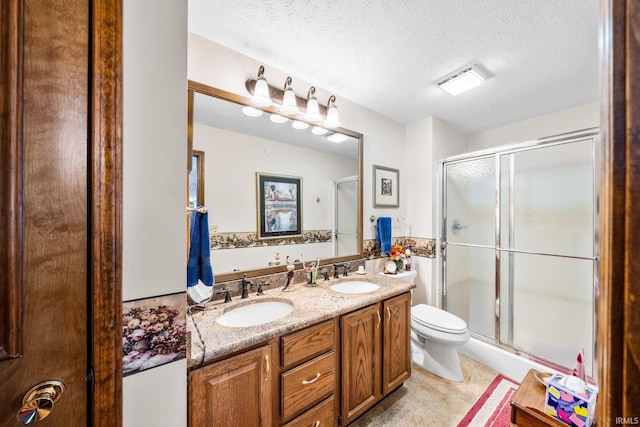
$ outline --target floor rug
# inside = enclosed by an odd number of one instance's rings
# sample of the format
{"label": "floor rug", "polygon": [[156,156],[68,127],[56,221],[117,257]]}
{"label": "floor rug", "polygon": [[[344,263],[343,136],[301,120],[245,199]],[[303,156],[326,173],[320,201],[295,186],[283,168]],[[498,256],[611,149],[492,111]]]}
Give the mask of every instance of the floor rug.
{"label": "floor rug", "polygon": [[462,420],[458,423],[457,427],[498,427],[509,426],[510,422],[510,402],[513,395],[518,387],[518,383],[500,374],[498,374],[472,407]]}

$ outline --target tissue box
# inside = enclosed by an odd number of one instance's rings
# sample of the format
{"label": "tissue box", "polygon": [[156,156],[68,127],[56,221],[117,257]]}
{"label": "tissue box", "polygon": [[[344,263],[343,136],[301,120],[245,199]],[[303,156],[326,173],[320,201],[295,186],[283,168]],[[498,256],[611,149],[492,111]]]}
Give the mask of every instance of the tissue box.
{"label": "tissue box", "polygon": [[555,374],[549,381],[546,388],[545,405],[545,413],[573,427],[587,427],[591,426],[596,406],[597,389],[589,385],[587,387],[588,397],[575,393],[559,383],[564,376],[560,374]]}

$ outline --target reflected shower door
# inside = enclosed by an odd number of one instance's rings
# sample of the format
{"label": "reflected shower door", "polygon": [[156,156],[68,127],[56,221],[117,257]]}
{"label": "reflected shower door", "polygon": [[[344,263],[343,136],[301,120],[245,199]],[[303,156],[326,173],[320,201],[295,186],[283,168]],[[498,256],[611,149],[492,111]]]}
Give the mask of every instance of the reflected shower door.
{"label": "reflected shower door", "polygon": [[358,252],[358,226],[357,217],[358,195],[358,177],[350,177],[339,180],[335,182],[335,204],[336,208],[335,217],[335,256],[351,255]]}
{"label": "reflected shower door", "polygon": [[446,255],[444,274],[445,279],[444,296],[446,309],[466,321],[470,331],[494,340],[496,318],[494,313],[495,301],[495,207],[496,201],[495,156],[444,164],[445,181],[444,198],[445,214],[443,224],[443,232]]}

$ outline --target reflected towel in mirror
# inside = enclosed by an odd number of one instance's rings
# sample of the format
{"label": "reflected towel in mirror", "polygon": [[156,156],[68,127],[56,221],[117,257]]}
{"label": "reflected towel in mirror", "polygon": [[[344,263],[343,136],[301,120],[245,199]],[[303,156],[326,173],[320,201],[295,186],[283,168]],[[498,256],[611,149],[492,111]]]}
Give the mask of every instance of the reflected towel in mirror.
{"label": "reflected towel in mirror", "polygon": [[379,217],[377,221],[377,225],[376,242],[381,244],[381,253],[384,254],[388,253],[391,249],[391,229],[392,229],[390,217]]}
{"label": "reflected towel in mirror", "polygon": [[195,286],[199,280],[208,286],[213,286],[214,282],[214,277],[210,257],[210,241],[208,223],[208,213],[203,212],[192,211],[190,215],[190,244],[188,261],[187,266],[187,287]]}

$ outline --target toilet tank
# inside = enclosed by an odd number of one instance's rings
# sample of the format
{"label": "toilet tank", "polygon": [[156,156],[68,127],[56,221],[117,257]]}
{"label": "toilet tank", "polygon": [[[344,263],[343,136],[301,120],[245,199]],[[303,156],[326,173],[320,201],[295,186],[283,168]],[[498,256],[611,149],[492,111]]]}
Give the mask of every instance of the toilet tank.
{"label": "toilet tank", "polygon": [[415,270],[410,270],[412,271],[403,271],[393,275],[389,275],[382,272],[378,274],[394,277],[392,278],[399,280],[404,283],[409,283],[413,284],[415,282],[415,278],[417,274]]}

